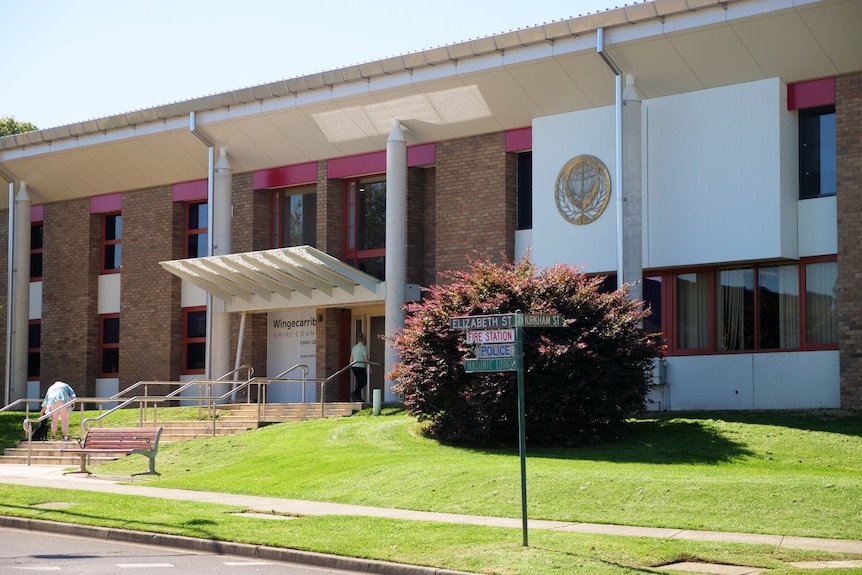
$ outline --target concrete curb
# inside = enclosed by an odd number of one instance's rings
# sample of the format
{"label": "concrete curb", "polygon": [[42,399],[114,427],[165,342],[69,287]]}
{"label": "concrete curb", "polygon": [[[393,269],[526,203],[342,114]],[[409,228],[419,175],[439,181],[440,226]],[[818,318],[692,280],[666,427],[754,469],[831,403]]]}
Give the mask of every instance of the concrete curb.
{"label": "concrete curb", "polygon": [[165,534],[82,525],[8,516],[0,516],[0,527],[86,537],[118,542],[142,544],[258,559],[295,563],[318,567],[356,571],[384,575],[474,575],[466,572],[333,555],[297,550]]}

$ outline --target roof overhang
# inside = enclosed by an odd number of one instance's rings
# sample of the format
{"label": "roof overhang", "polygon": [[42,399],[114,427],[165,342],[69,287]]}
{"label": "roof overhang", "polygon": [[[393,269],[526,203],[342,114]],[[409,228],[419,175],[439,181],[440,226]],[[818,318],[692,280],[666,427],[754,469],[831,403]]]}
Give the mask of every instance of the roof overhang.
{"label": "roof overhang", "polygon": [[862,52],[859,29],[862,7],[860,0],[657,0],[377,61],[114,116],[0,138],[0,179],[25,182],[34,205],[207,178],[208,158],[206,147],[190,128],[190,114],[195,112],[195,127],[216,146],[227,150],[234,174],[383,150],[394,118],[407,128],[408,145],[436,142],[530,126],[534,118],[614,104],[613,74],[597,52],[597,29],[604,29],[604,48],[625,74],[632,74],[644,99],[776,77],[787,83],[862,71]]}
{"label": "roof overhang", "polygon": [[262,312],[300,308],[351,307],[364,304],[381,303],[385,301],[385,283],[309,245],[260,251],[159,262],[164,269],[223,301],[227,312]]}

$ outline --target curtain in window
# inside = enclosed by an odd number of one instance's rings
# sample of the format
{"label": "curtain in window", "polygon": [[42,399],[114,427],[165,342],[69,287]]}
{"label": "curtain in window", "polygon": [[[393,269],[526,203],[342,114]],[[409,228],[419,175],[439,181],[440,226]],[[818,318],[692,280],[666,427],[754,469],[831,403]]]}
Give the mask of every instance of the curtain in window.
{"label": "curtain in window", "polygon": [[814,344],[821,344],[838,343],[836,282],[837,278],[837,262],[819,262],[806,265],[806,335],[807,343]]}
{"label": "curtain in window", "polygon": [[719,277],[716,301],[716,309],[718,345],[720,350],[743,350],[752,348],[753,326],[753,315],[745,311],[752,304],[746,301],[748,295],[753,296],[753,269],[738,269],[736,270],[724,270],[719,273]]}
{"label": "curtain in window", "polygon": [[759,349],[799,348],[800,343],[799,284],[798,265],[785,265],[758,268],[759,322]]}
{"label": "curtain in window", "polygon": [[708,281],[706,272],[681,274],[676,277],[677,297],[678,301],[677,312],[678,320],[677,341],[679,349],[702,349],[708,347]]}

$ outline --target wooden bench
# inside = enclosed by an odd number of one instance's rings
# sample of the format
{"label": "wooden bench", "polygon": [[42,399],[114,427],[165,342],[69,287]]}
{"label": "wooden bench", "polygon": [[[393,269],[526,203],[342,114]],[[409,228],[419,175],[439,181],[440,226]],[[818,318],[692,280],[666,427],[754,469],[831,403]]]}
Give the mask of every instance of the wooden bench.
{"label": "wooden bench", "polygon": [[148,428],[92,428],[88,430],[84,439],[78,447],[62,448],[60,452],[80,455],[80,469],[71,473],[83,473],[90,474],[86,467],[88,456],[92,453],[121,454],[138,454],[145,455],[149,460],[149,468],[147,472],[135,473],[131,475],[160,475],[155,469],[155,457],[157,453],[159,440],[162,431],[161,427],[152,427]]}

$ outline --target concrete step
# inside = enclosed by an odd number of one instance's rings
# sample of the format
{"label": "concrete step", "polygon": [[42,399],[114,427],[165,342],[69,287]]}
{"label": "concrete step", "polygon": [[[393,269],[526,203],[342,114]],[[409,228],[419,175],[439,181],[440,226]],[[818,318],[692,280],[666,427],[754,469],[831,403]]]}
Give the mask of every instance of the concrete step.
{"label": "concrete step", "polygon": [[[63,454],[60,449],[68,447],[75,447],[79,444],[75,440],[68,442],[54,441],[32,442],[29,455],[29,465],[53,465],[76,466],[80,464],[79,456],[71,454]],[[0,464],[28,464],[28,449],[26,441],[22,441],[15,447],[6,449],[0,457]],[[90,454],[90,461],[95,464],[114,460],[118,457],[107,454]]]}

